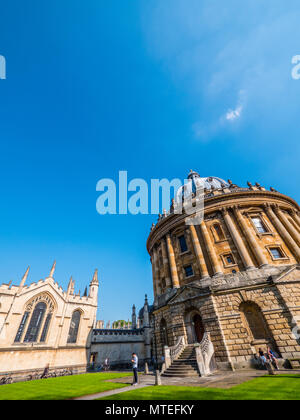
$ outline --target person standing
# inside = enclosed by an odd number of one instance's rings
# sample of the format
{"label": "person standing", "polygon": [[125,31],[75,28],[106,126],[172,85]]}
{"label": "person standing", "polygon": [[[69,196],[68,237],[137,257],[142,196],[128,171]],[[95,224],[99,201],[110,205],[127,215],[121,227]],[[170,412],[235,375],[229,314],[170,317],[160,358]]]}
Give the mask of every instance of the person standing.
{"label": "person standing", "polygon": [[138,358],[136,354],[134,352],[132,355],[132,361],[131,359],[132,364],[134,379],[134,381],[132,385],[137,385],[138,383]]}

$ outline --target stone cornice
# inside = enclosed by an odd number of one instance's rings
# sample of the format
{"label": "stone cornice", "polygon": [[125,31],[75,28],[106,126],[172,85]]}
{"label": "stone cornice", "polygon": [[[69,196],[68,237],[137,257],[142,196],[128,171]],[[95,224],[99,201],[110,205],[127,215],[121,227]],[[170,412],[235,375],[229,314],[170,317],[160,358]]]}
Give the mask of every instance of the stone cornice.
{"label": "stone cornice", "polygon": [[[300,208],[297,202],[291,198],[283,194],[272,191],[241,189],[236,190],[232,190],[228,193],[218,195],[211,197],[205,197],[205,208],[204,206],[205,215],[215,212],[220,211],[224,208],[233,208],[237,205],[239,209],[247,209],[248,206],[256,206],[261,207],[264,205],[277,205],[282,206],[286,210],[299,212]],[[149,235],[147,241],[147,249],[150,254],[155,243],[171,231],[184,223],[185,218],[191,216],[184,214],[176,214],[172,213],[161,219],[152,230]]]}

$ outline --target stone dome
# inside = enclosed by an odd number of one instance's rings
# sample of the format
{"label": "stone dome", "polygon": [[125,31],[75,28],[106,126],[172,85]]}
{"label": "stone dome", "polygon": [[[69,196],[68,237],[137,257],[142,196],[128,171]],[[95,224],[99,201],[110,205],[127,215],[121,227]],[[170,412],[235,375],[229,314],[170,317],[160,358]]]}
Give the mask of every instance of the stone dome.
{"label": "stone dome", "polygon": [[210,176],[212,177],[202,177],[195,171],[191,170],[189,174],[187,179],[193,181],[179,188],[176,195],[176,201],[178,201],[180,197],[184,196],[184,190],[187,196],[191,194],[191,193],[195,193],[197,188],[201,187],[207,190],[221,189],[229,186],[228,182],[218,177]]}

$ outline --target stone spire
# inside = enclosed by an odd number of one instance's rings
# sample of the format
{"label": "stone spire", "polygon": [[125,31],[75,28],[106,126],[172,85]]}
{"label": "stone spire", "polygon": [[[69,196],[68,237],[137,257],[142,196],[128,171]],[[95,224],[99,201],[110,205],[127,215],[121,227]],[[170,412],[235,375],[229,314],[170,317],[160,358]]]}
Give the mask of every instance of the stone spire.
{"label": "stone spire", "polygon": [[19,294],[20,292],[24,286],[26,281],[27,280],[30,268],[31,267],[28,267],[24,275],[23,276],[21,281],[20,284],[18,292]]}
{"label": "stone spire", "polygon": [[68,295],[72,295],[74,294],[74,290],[75,282],[73,280],[72,275],[71,277],[68,285],[67,294]]}
{"label": "stone spire", "polygon": [[90,284],[89,295],[89,297],[93,298],[95,302],[97,301],[98,297],[99,279],[98,281],[98,269],[96,269],[94,273],[93,278]]}
{"label": "stone spire", "polygon": [[94,285],[98,285],[99,287],[98,274],[98,269],[96,269],[94,273],[93,278],[90,284],[90,286]]}
{"label": "stone spire", "polygon": [[143,325],[144,327],[148,327],[149,325],[149,311],[148,302],[147,293],[145,296],[144,310],[143,317]]}
{"label": "stone spire", "polygon": [[50,276],[48,277],[53,279],[54,274],[56,267],[56,261],[54,261],[54,262],[49,275]]}
{"label": "stone spire", "polygon": [[135,305],[133,305],[132,310],[132,329],[136,329],[137,327],[136,311],[136,309]]}

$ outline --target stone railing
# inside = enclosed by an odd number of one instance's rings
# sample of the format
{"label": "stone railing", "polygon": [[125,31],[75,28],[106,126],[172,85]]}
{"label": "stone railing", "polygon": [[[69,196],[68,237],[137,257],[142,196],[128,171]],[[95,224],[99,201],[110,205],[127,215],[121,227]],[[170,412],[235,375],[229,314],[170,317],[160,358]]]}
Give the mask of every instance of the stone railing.
{"label": "stone railing", "polygon": [[211,374],[216,367],[214,355],[214,347],[211,341],[209,333],[205,333],[203,339],[199,344],[195,345],[197,363],[201,376],[206,376]]}
{"label": "stone railing", "polygon": [[186,337],[183,336],[179,337],[175,345],[171,347],[165,346],[164,349],[164,354],[165,362],[164,364],[166,369],[170,366],[173,361],[177,358],[185,347],[186,343],[185,342],[185,338]]}

